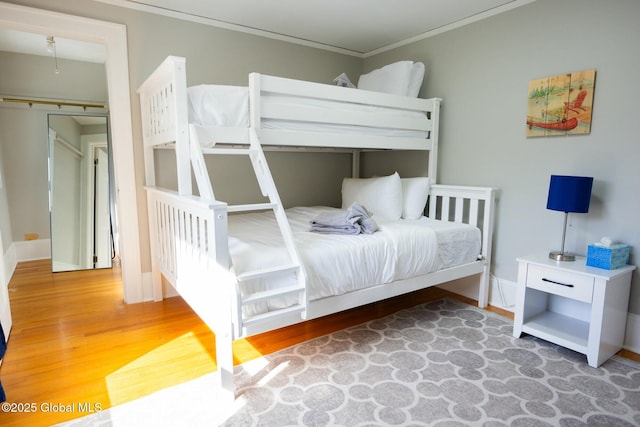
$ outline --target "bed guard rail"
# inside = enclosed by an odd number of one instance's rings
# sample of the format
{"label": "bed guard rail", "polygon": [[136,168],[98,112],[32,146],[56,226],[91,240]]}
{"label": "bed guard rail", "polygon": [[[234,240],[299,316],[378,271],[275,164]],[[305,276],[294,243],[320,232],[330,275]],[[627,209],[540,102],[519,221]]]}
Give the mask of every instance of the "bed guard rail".
{"label": "bed guard rail", "polygon": [[[204,301],[201,296],[209,294],[216,300],[226,293],[231,299],[235,279],[230,272],[230,260],[227,233],[227,204],[219,201],[206,201],[196,196],[181,195],[172,191],[147,186],[148,208],[149,212],[151,252],[154,274],[154,300],[162,300],[161,272],[167,279],[204,320],[211,317],[210,302]],[[189,300],[193,293],[193,301]]]}
{"label": "bed guard rail", "polygon": [[495,196],[496,189],[489,187],[461,186],[435,184],[430,187],[429,197],[426,216],[433,219],[443,220],[469,224],[478,227],[481,232],[481,252],[477,258],[484,263],[484,271],[481,280],[478,301],[479,308],[488,305],[493,228],[494,224]]}

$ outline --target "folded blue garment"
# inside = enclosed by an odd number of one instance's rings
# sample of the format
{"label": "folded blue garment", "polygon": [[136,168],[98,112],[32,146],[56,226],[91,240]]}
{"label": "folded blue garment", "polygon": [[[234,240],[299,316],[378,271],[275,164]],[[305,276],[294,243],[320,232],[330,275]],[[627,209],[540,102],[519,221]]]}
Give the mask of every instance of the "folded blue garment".
{"label": "folded blue garment", "polygon": [[[4,333],[2,327],[1,323],[0,325],[0,360],[2,359],[6,351],[6,342]],[[5,402],[6,400],[6,396],[3,388],[1,382],[0,383],[0,402]]]}
{"label": "folded blue garment", "polygon": [[378,227],[370,212],[363,206],[354,202],[348,209],[333,213],[329,213],[320,215],[316,218],[310,221],[311,227],[309,231],[322,233],[354,235],[361,234],[371,234],[377,231]]}

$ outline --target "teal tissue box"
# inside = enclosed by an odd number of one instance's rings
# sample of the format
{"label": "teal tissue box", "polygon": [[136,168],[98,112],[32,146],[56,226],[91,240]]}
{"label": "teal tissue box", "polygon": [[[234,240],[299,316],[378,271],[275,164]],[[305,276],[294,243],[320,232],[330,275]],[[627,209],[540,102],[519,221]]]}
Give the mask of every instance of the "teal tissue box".
{"label": "teal tissue box", "polygon": [[609,270],[620,268],[626,265],[628,261],[630,252],[630,245],[619,244],[608,247],[593,245],[588,246],[586,265]]}

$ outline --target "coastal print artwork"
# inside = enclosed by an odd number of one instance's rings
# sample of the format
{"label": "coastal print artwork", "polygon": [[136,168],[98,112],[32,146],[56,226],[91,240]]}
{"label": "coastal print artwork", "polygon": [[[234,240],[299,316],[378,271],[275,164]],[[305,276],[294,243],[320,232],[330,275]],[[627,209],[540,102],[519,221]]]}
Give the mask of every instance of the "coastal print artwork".
{"label": "coastal print artwork", "polygon": [[590,133],[596,70],[593,69],[534,80],[529,83],[527,116],[526,125],[526,137],[552,136]]}

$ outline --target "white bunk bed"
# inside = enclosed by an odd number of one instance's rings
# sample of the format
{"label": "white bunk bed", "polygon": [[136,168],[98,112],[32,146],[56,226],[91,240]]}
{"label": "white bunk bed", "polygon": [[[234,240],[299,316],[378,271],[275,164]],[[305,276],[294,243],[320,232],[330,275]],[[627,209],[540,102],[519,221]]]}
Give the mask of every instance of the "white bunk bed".
{"label": "white bunk bed", "polygon": [[[494,190],[490,188],[436,185],[439,107],[441,100],[412,98],[255,74],[250,74],[246,97],[249,107],[248,119],[210,125],[203,119],[189,124],[189,109],[199,103],[206,104],[201,91],[189,100],[184,58],[169,56],[138,89],[141,105],[153,277],[155,299],[161,301],[163,276],[215,333],[218,370],[222,389],[230,399],[234,397],[232,341],[237,339],[469,276],[479,276],[478,305],[487,306],[493,222]],[[284,210],[262,149],[267,146],[348,149],[353,153],[353,174],[357,177],[361,150],[429,150],[429,174],[431,178],[427,214],[418,220],[381,221],[381,231],[368,236],[325,236],[306,230],[309,219],[321,211],[304,208]],[[318,290],[319,271],[335,263],[335,259],[315,267],[312,261],[322,256],[317,244],[339,248],[341,239],[349,239],[349,245],[360,240],[373,244],[393,238],[392,246],[406,248],[400,259],[411,259],[410,266],[395,262],[401,273],[388,275],[387,268],[367,268],[363,286],[353,286],[347,290]],[[263,194],[270,202],[232,206],[216,199],[203,159],[206,153],[226,155],[238,154],[250,157]],[[391,229],[413,236],[423,233],[442,238],[438,233],[476,236],[477,244],[472,255],[455,262],[426,262],[425,243],[418,247],[407,245],[395,235],[388,237]],[[156,187],[154,149],[168,145],[176,149],[178,192]],[[249,248],[256,245],[261,253],[275,254],[270,264],[250,265],[258,257],[252,252],[240,254],[234,248]],[[260,225],[260,238],[255,241],[246,225],[266,218],[276,225],[273,229]],[[281,249],[264,245],[279,233]],[[191,172],[195,175],[199,196],[193,195]],[[380,263],[390,258],[388,249],[373,249],[383,253]],[[461,253],[468,249],[450,246],[448,253]],[[331,274],[348,277],[355,273],[342,271]]]}

